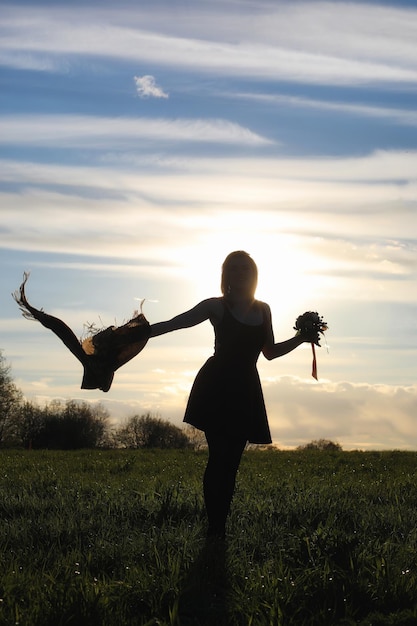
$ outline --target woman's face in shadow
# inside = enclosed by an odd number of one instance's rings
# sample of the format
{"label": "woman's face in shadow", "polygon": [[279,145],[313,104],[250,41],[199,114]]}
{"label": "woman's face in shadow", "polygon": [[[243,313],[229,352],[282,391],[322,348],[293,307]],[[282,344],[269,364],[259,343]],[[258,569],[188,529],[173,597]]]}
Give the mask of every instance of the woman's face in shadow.
{"label": "woman's face in shadow", "polygon": [[231,291],[252,292],[252,290],[254,279],[253,269],[250,261],[242,257],[236,257],[230,261],[228,272],[229,283]]}

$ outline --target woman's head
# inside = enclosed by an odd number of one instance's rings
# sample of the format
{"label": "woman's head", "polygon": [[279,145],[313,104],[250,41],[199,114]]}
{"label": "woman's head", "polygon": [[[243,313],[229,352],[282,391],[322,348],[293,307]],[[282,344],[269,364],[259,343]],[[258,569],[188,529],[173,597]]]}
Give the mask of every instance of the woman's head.
{"label": "woman's head", "polygon": [[222,265],[221,288],[223,295],[230,295],[235,291],[246,291],[248,296],[253,298],[256,290],[258,278],[258,270],[256,264],[247,252],[243,251],[234,251],[227,256]]}

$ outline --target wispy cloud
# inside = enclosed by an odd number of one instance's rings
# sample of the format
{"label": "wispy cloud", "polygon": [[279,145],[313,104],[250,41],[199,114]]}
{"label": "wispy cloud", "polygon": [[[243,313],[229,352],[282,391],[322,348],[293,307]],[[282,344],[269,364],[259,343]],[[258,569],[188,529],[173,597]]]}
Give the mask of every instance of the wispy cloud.
{"label": "wispy cloud", "polygon": [[110,118],[76,115],[43,115],[23,116],[5,115],[0,118],[0,143],[6,144],[21,145],[80,147],[97,148],[101,149],[107,145],[111,148],[127,148],[135,145],[138,139],[149,139],[168,142],[177,141],[232,144],[239,145],[267,145],[272,141],[235,123],[220,119],[175,119],[141,118]]}
{"label": "wispy cloud", "polygon": [[382,107],[331,101],[276,94],[266,94],[250,92],[246,93],[240,93],[224,92],[222,96],[234,99],[243,99],[266,103],[272,105],[303,108],[306,109],[316,109],[322,111],[329,111],[343,115],[353,115],[357,116],[378,119],[385,119],[397,124],[416,127],[417,125],[417,111],[414,109],[403,109]]}
{"label": "wispy cloud", "polygon": [[[385,82],[416,85],[417,80],[417,62],[414,52],[417,29],[417,10],[408,8],[391,8],[359,3],[299,2],[257,6],[241,3],[240,12],[236,15],[236,4],[202,4],[198,9],[176,9],[176,19],[169,20],[170,9],[166,6],[160,13],[136,7],[135,19],[138,27],[132,27],[132,13],[130,9],[102,10],[92,15],[90,9],[78,8],[77,12],[56,8],[8,8],[1,28],[5,35],[3,47],[4,55],[18,51],[22,62],[24,53],[30,53],[30,66],[36,54],[79,58],[83,55],[128,60],[226,76],[232,75],[257,79],[261,77],[314,84],[343,85],[377,84]],[[184,19],[178,20],[178,10]]]}
{"label": "wispy cloud", "polygon": [[67,72],[69,64],[64,60],[60,60],[55,58],[49,54],[36,53],[32,54],[30,51],[21,53],[21,52],[13,50],[2,50],[0,45],[0,66],[6,67],[12,69],[44,72],[57,73]]}
{"label": "wispy cloud", "polygon": [[[86,167],[1,161],[0,178],[18,187],[16,191],[5,191],[1,194],[3,243],[12,249],[63,252],[94,258],[101,255],[104,247],[108,258],[137,258],[139,245],[143,259],[155,260],[172,256],[174,248],[185,251],[180,263],[186,267],[189,256],[223,241],[225,245],[247,241],[251,249],[274,250],[276,238],[292,237],[291,258],[304,258],[304,273],[326,277],[332,288],[327,297],[336,299],[347,289],[358,298],[371,296],[364,286],[372,279],[379,281],[379,291],[371,293],[375,301],[386,298],[388,288],[392,299],[413,299],[412,283],[415,279],[417,249],[411,235],[417,230],[415,195],[416,185],[397,185],[381,178],[383,168],[390,177],[416,174],[413,166],[417,155],[383,155],[383,161],[375,157],[342,160],[274,159],[261,163],[247,159],[203,159],[201,163],[179,173],[175,163],[172,172],[165,167],[139,173],[135,167],[105,166]],[[365,231],[357,227],[365,218],[368,224]],[[395,286],[388,283],[394,279],[403,283]],[[341,173],[351,172],[346,181]]]}

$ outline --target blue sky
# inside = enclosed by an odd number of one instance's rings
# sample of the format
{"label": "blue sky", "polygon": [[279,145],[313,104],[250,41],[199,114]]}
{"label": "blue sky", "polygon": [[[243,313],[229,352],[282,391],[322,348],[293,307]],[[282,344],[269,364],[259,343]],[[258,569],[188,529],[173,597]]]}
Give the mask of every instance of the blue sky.
{"label": "blue sky", "polygon": [[115,419],[150,411],[179,425],[193,377],[214,347],[209,323],[152,340],[141,355],[118,372],[110,393],[80,391],[81,370],[77,362],[48,330],[23,319],[10,295],[19,285],[24,270],[32,273],[26,289],[31,303],[63,318],[81,336],[85,322],[106,326],[129,319],[140,298],[147,298],[143,310],[151,322],[166,319],[219,292],[221,262],[229,251],[242,248],[251,253],[260,270],[258,297],[271,304],[276,340],[289,338],[297,314],[316,309],[329,322],[328,346],[318,353],[319,383],[311,379],[311,354],[308,345],[274,362],[258,361],[275,444],[290,448],[320,437],[335,439],[345,448],[417,448],[416,288],[417,246],[417,9],[414,2],[217,1],[152,2],[136,3],[51,2],[3,3],[0,30],[0,338],[0,345],[19,387],[29,399],[42,403],[55,398],[73,398],[104,403]]}

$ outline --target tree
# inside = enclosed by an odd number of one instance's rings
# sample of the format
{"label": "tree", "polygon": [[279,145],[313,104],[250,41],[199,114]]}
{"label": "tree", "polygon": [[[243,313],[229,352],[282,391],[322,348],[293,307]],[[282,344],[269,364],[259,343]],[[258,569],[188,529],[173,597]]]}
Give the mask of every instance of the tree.
{"label": "tree", "polygon": [[33,441],[38,439],[38,435],[44,427],[44,425],[46,414],[45,408],[42,408],[31,402],[25,401],[21,407],[18,420],[16,427],[16,438],[21,445],[27,449],[31,449],[33,446]]}
{"label": "tree", "polygon": [[76,402],[72,400],[67,402],[63,411],[61,419],[66,426],[66,430],[69,442],[72,442],[72,448],[92,448],[101,446],[104,442],[109,415],[106,409],[100,404],[92,405],[86,402]]}
{"label": "tree", "polygon": [[316,440],[313,440],[307,444],[301,445],[296,448],[299,450],[308,450],[331,451],[342,451],[341,445],[330,440],[326,439],[320,439]]}
{"label": "tree", "polygon": [[48,406],[40,408],[30,403],[25,403],[21,413],[20,425],[21,441],[25,447],[59,449],[67,450],[85,448],[93,448],[101,446],[105,441],[107,427],[108,413],[101,405],[91,405],[85,402],[68,401],[64,404],[55,400]]}
{"label": "tree", "polygon": [[139,448],[183,448],[190,447],[190,441],[184,432],[179,428],[167,421],[153,417],[149,413],[141,416],[135,415],[129,418],[125,425],[119,428],[116,432],[115,436],[116,442],[126,448],[136,449]]}
{"label": "tree", "polygon": [[7,364],[5,359],[0,349],[0,446],[14,439],[15,435],[15,425],[23,398],[22,392],[17,387],[14,383],[11,374],[11,367]]}

